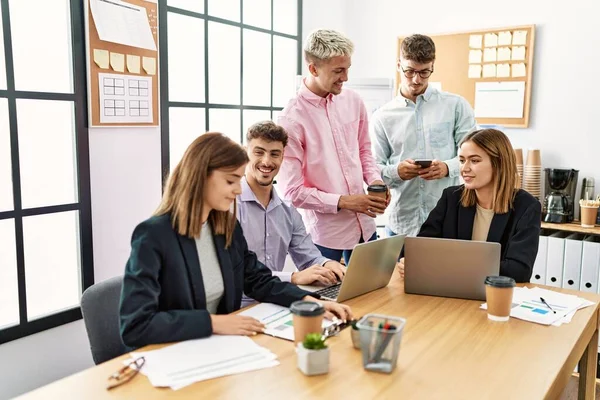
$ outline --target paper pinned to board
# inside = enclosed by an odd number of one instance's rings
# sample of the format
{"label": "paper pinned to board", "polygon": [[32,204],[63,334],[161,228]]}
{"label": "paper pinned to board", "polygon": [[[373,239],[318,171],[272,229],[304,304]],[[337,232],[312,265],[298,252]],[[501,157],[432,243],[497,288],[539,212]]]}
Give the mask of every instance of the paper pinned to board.
{"label": "paper pinned to board", "polygon": [[152,57],[145,57],[145,55],[142,59],[142,65],[145,72],[149,75],[155,75],[156,73],[156,58]]}
{"label": "paper pinned to board", "polygon": [[469,63],[472,64],[477,64],[482,62],[482,51],[480,50],[470,50],[469,53]]}
{"label": "paper pinned to board", "polygon": [[519,46],[517,47],[513,47],[512,52],[512,60],[519,60],[517,61],[525,60],[526,48],[523,46]]}
{"label": "paper pinned to board", "polygon": [[118,53],[110,52],[110,64],[113,70],[119,72],[124,72],[125,64],[125,58],[123,54]]}
{"label": "paper pinned to board", "polygon": [[512,35],[510,31],[504,31],[499,33],[498,38],[498,46],[504,46],[511,45],[512,39]]}
{"label": "paper pinned to board", "polygon": [[107,50],[97,49],[93,49],[93,54],[94,62],[97,64],[99,68],[104,69],[108,69],[109,67],[109,51]]}
{"label": "paper pinned to board", "polygon": [[525,82],[477,82],[475,86],[475,105],[474,109],[476,118],[522,118],[525,95]]}
{"label": "paper pinned to board", "polygon": [[525,77],[526,75],[526,67],[524,63],[518,63],[516,64],[512,64],[512,77]]}
{"label": "paper pinned to board", "polygon": [[484,62],[495,62],[497,58],[497,55],[496,48],[485,48],[483,58]]}
{"label": "paper pinned to board", "polygon": [[508,47],[502,47],[497,49],[497,61],[507,61],[511,60],[511,49]]}
{"label": "paper pinned to board", "polygon": [[505,63],[503,64],[498,64],[497,67],[496,72],[496,76],[499,78],[510,77],[511,73],[511,71],[510,64]]}
{"label": "paper pinned to board", "polygon": [[468,78],[476,79],[481,78],[482,68],[482,66],[480,65],[469,65],[468,74]]}
{"label": "paper pinned to board", "polygon": [[472,48],[478,49],[482,48],[483,36],[481,35],[470,35],[469,40],[469,47]]}
{"label": "paper pinned to board", "polygon": [[134,73],[139,74],[140,72],[140,56],[127,54],[127,68],[130,73]]}
{"label": "paper pinned to board", "polygon": [[496,65],[494,64],[487,64],[483,66],[483,72],[482,74],[484,78],[492,78],[496,77]]}
{"label": "paper pinned to board", "polygon": [[513,33],[513,37],[512,44],[515,45],[521,45],[525,46],[527,41],[527,31],[516,31]]}
{"label": "paper pinned to board", "polygon": [[128,46],[156,51],[157,47],[150,27],[146,8],[118,0],[90,0],[90,6],[92,14],[100,40],[121,44]]}
{"label": "paper pinned to board", "polygon": [[487,47],[496,47],[498,44],[498,36],[494,33],[486,33],[484,39],[484,46]]}

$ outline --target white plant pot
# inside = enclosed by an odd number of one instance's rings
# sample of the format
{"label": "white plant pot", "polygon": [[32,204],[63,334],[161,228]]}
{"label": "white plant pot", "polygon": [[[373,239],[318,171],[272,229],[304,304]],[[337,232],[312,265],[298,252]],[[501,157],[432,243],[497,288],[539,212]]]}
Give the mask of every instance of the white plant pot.
{"label": "white plant pot", "polygon": [[297,348],[297,366],[307,376],[325,374],[329,372],[329,348],[318,350],[313,350],[305,349],[302,343],[298,343]]}

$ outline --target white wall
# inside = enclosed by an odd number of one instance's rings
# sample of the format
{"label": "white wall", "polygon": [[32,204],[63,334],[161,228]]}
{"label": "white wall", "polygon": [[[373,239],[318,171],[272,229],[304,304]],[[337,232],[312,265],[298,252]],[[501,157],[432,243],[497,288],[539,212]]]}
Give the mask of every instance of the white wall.
{"label": "white wall", "polygon": [[[375,78],[394,77],[397,47],[397,36],[418,33],[430,34],[519,25],[536,24],[530,128],[505,130],[516,148],[541,148],[543,167],[579,169],[579,177],[592,176],[596,181],[596,193],[600,192],[600,170],[596,161],[600,150],[600,135],[596,134],[598,109],[597,95],[600,91],[600,82],[596,76],[600,62],[600,54],[595,50],[600,40],[600,31],[597,27],[600,8],[596,0],[573,0],[567,4],[535,0],[505,0],[499,3],[479,0],[432,0],[424,4],[393,0],[344,0],[345,8],[343,26],[347,35],[354,41],[356,47],[350,76]],[[305,8],[304,15],[313,13]]]}
{"label": "white wall", "polygon": [[[130,237],[135,225],[149,216],[159,203],[161,192],[160,151],[160,128],[115,129],[90,129],[90,163],[95,282],[98,282],[123,273],[124,266],[129,254]],[[71,323],[18,340],[0,345],[0,400],[11,398],[87,368],[93,366],[87,335],[82,320]]]}

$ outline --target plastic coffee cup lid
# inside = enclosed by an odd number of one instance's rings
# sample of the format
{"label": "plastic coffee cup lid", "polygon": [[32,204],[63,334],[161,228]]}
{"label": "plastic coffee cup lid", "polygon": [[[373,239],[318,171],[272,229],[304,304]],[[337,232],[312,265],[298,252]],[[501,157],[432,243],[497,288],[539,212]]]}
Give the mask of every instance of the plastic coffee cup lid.
{"label": "plastic coffee cup lid", "polygon": [[513,278],[502,276],[487,276],[485,279],[484,283],[491,286],[501,288],[508,288],[513,287],[517,284]]}
{"label": "plastic coffee cup lid", "polygon": [[309,301],[296,301],[291,304],[290,309],[291,313],[298,316],[303,316],[310,317],[322,315],[326,312],[324,308],[321,304],[315,302]]}
{"label": "plastic coffee cup lid", "polygon": [[386,185],[376,184],[378,185],[369,185],[367,189],[368,191],[377,192],[385,192],[387,189]]}

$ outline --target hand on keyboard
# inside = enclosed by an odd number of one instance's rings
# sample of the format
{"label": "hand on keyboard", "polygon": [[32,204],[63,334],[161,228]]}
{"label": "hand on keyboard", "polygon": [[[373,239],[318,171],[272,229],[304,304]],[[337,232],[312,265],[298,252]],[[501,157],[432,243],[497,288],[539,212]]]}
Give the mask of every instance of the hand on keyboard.
{"label": "hand on keyboard", "polygon": [[302,271],[294,272],[291,278],[291,283],[298,285],[300,284],[307,285],[317,283],[325,285],[329,285],[333,284],[337,282],[337,277],[335,273],[330,269],[319,265],[314,265]]}

